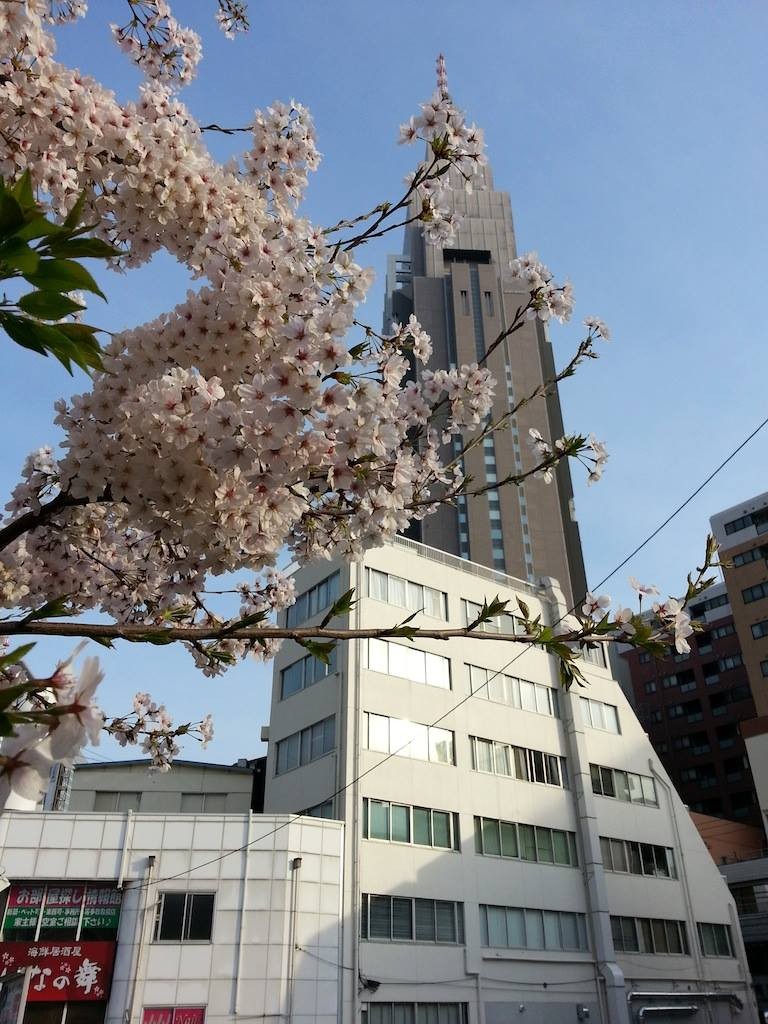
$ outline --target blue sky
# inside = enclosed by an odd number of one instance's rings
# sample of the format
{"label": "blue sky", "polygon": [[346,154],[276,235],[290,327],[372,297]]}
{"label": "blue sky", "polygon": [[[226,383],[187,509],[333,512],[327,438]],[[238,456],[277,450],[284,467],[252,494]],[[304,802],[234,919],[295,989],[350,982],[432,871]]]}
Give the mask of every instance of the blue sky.
{"label": "blue sky", "polygon": [[[445,52],[451,93],[484,131],[497,187],[510,191],[520,251],[535,249],[558,275],[574,281],[578,315],[601,315],[615,339],[561,391],[567,430],[597,433],[612,453],[603,482],[588,489],[575,471],[576,498],[589,581],[600,580],[682,500],[767,415],[764,316],[768,205],[764,57],[768,10],[762,3],[549,2],[545,7],[516,0],[363,3],[340,0],[331,5],[299,0],[282,16],[276,6],[252,2],[252,33],[228,43],[213,24],[213,0],[176,0],[176,14],[203,34],[205,57],[195,81],[181,95],[200,123],[247,124],[254,108],[291,97],[311,107],[324,161],[311,183],[303,212],[325,225],[395,196],[418,151],[396,146],[397,128],[433,90],[435,55]],[[248,664],[215,681],[204,680],[181,650],[124,647],[103,657],[108,673],[102,701],[114,713],[126,708],[135,689],[149,688],[184,718],[214,712],[218,737],[204,756],[223,762],[260,751],[259,730],[268,713],[269,670]],[[628,602],[628,572],[673,594],[701,554],[710,514],[766,489],[768,427],[606,590]],[[55,398],[84,388],[84,378],[72,384],[61,367],[5,344],[3,360],[6,401],[0,408],[0,487],[8,493],[26,451],[53,439],[51,408]],[[125,100],[135,95],[140,77],[110,42],[107,24],[124,19],[122,0],[97,0],[85,21],[59,31],[59,56],[97,77]],[[167,258],[139,271],[103,277],[110,305],[93,309],[89,319],[115,330],[150,318],[182,298],[188,281]],[[361,316],[376,326],[380,323],[385,255],[399,249],[400,237],[390,236],[370,246],[366,258],[378,277]],[[560,363],[566,359],[580,337],[576,324],[551,332]],[[44,669],[63,647],[41,643],[35,664]],[[235,151],[239,141],[215,136],[210,145],[223,158]]]}

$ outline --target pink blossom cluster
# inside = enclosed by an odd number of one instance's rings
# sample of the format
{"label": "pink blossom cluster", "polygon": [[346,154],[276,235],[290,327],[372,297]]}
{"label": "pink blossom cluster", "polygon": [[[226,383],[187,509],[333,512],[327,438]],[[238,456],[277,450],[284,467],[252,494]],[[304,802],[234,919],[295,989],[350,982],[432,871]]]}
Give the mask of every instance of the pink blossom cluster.
{"label": "pink blossom cluster", "polygon": [[426,142],[428,147],[427,157],[406,180],[415,189],[411,207],[419,212],[419,219],[423,221],[425,235],[432,244],[444,245],[452,239],[460,223],[459,215],[451,207],[449,195],[457,180],[462,180],[467,191],[471,191],[475,184],[483,184],[482,169],[486,163],[482,131],[475,124],[467,125],[463,112],[455,106],[445,86],[444,67],[439,59],[438,68],[439,88],[429,101],[421,104],[421,113],[400,126],[399,142],[409,144],[419,140]]}
{"label": "pink blossom cluster", "polygon": [[[23,661],[0,668],[0,693],[12,687],[16,696],[9,710],[19,720],[14,723],[14,734],[2,740],[0,747],[0,809],[5,805],[11,792],[27,800],[38,801],[44,791],[52,768],[58,763],[71,764],[80,754],[86,744],[97,746],[104,730],[123,746],[141,744],[142,751],[150,756],[154,768],[166,772],[179,751],[176,741],[181,736],[193,736],[204,748],[213,737],[213,722],[209,714],[200,722],[175,726],[165,706],[156,704],[148,693],[136,693],[132,712],[125,716],[108,720],[95,701],[96,691],[104,676],[97,658],[90,657],[85,659],[78,675],[72,665],[85,644],[80,644],[64,662],[59,663],[49,677],[41,679],[34,678]],[[8,643],[3,639],[0,654],[4,654]]]}
{"label": "pink blossom cluster", "polygon": [[[414,319],[388,344],[365,343],[352,354],[345,338],[372,276],[295,210],[309,171],[319,162],[310,115],[300,106],[276,104],[254,117],[253,146],[241,161],[222,166],[209,155],[190,112],[156,79],[143,86],[140,102],[122,105],[98,83],[55,62],[53,41],[43,25],[50,8],[44,0],[29,0],[0,11],[0,173],[11,178],[28,167],[38,190],[63,214],[86,185],[92,189],[90,213],[105,239],[124,248],[123,265],[136,267],[163,249],[188,266],[201,283],[173,310],[142,326],[113,336],[89,391],[57,404],[57,422],[65,433],[60,456],[44,449],[29,459],[7,509],[12,519],[63,493],[74,505],[55,514],[55,528],[31,531],[0,552],[0,605],[32,608],[65,593],[75,609],[96,608],[120,620],[153,623],[189,607],[188,621],[209,622],[196,603],[207,578],[236,570],[266,571],[286,545],[301,559],[357,554],[430,512],[462,480],[455,467],[444,469],[435,417],[449,436],[479,425],[490,411],[494,382],[487,370],[472,366],[426,374],[420,382],[405,384],[410,357],[421,363],[430,356],[429,338]],[[482,162],[482,144],[447,98],[440,95],[424,107],[416,127],[428,138],[448,139],[439,162],[469,176]],[[281,607],[286,588],[253,581],[272,609]],[[157,2],[152,17],[168,17],[167,4]],[[197,660],[211,666],[202,644],[193,651]],[[418,445],[408,435],[415,427],[421,432]]]}
{"label": "pink blossom cluster", "polygon": [[81,644],[66,661],[59,664],[49,678],[40,681],[32,678],[22,662],[0,670],[0,692],[9,687],[16,689],[28,683],[29,691],[16,704],[21,711],[34,711],[39,713],[15,726],[14,735],[3,740],[0,750],[0,807],[4,806],[10,792],[14,792],[26,799],[36,801],[44,790],[51,768],[58,762],[70,762],[87,742],[98,744],[105,717],[93,700],[96,689],[103,678],[97,658],[86,658],[79,678],[72,672],[72,662],[80,650]]}
{"label": "pink blossom cluster", "polygon": [[202,748],[206,748],[214,734],[212,715],[208,714],[199,723],[176,726],[164,705],[158,705],[148,692],[139,692],[134,695],[132,712],[120,718],[115,718],[105,724],[104,729],[123,747],[140,743],[142,752],[151,758],[150,768],[163,773],[171,769],[173,760],[181,751],[175,740],[181,736],[192,735],[200,741]]}
{"label": "pink blossom cluster", "polygon": [[147,75],[162,81],[185,84],[193,78],[202,55],[201,41],[197,33],[179,24],[172,14],[167,0],[130,0],[131,18],[124,26],[111,25],[112,34],[119,46]]}
{"label": "pink blossom cluster", "polygon": [[531,302],[525,317],[530,320],[539,319],[545,322],[553,317],[563,323],[570,319],[574,305],[573,286],[568,282],[561,286],[555,282],[549,268],[539,260],[535,251],[520,256],[510,262],[511,277],[523,280],[531,292]]}

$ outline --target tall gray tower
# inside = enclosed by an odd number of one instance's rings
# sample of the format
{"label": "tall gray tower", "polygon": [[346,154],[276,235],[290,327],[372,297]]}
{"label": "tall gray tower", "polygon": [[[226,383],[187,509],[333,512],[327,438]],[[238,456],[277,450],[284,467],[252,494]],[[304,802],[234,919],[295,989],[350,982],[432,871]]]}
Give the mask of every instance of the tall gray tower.
{"label": "tall gray tower", "polygon": [[[485,188],[468,194],[458,179],[448,198],[451,206],[464,219],[449,248],[428,243],[418,222],[406,227],[403,255],[388,257],[384,321],[387,330],[393,320],[404,323],[412,312],[431,336],[434,349],[430,368],[445,368],[477,361],[529,297],[522,282],[511,277],[508,266],[517,253],[509,194],[495,189],[490,166],[484,169]],[[520,487],[505,487],[443,510],[412,527],[408,535],[426,544],[527,580],[548,576],[558,579],[569,602],[581,599],[587,588],[569,469],[563,463],[551,484],[531,477]],[[550,395],[522,409],[507,427],[467,454],[465,469],[478,486],[533,467],[534,457],[528,446],[529,428],[537,428],[548,442],[564,435],[559,397],[555,388]],[[545,325],[538,320],[527,324],[494,350],[487,364],[498,382],[492,416],[498,417],[556,372]],[[439,60],[438,87],[445,88],[444,68]]]}

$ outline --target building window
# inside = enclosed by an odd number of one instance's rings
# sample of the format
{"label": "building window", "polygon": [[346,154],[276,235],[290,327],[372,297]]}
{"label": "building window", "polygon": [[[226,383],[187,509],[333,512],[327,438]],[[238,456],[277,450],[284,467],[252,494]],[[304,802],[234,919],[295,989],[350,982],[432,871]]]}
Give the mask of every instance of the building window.
{"label": "building window", "polygon": [[689,951],[685,921],[611,916],[611,922],[614,946],[617,952],[635,952],[652,954],[679,955],[688,955]]}
{"label": "building window", "polygon": [[730,926],[726,924],[708,923],[697,923],[697,928],[700,946],[704,957],[735,957]]}
{"label": "building window", "polygon": [[401,644],[373,638],[363,643],[364,667],[377,672],[444,689],[451,689],[450,668],[450,659]]}
{"label": "building window", "polygon": [[365,798],[363,802],[363,838],[402,843],[459,851],[459,821],[457,813],[430,808],[405,805]]}
{"label": "building window", "polygon": [[371,713],[365,713],[365,727],[366,745],[369,750],[411,758],[445,764],[455,764],[454,733],[450,730],[432,727],[421,724]]}
{"label": "building window", "polygon": [[724,530],[727,536],[746,528],[752,524],[752,518],[751,514],[747,514],[724,524]]}
{"label": "building window", "polygon": [[584,724],[603,731],[619,734],[620,730],[617,707],[612,705],[581,696],[580,700]]}
{"label": "building window", "polygon": [[753,638],[758,639],[768,636],[768,618],[752,625],[751,630]]}
{"label": "building window", "polygon": [[662,878],[677,878],[674,850],[663,846],[601,836],[600,841],[604,869],[611,871]]}
{"label": "building window", "polygon": [[726,623],[726,624],[712,628],[711,633],[712,637],[716,639],[721,639],[733,635],[735,632],[735,626],[731,623]]}
{"label": "building window", "polygon": [[468,1014],[467,1003],[446,1003],[424,1002],[415,1003],[393,1002],[377,1002],[362,1005],[361,1024],[468,1024]]}
{"label": "building window", "polygon": [[[520,631],[515,616],[508,613],[503,614],[487,620],[476,627],[478,632],[515,634]],[[462,599],[462,613],[464,626],[468,626],[477,620],[482,610],[482,604]]]}
{"label": "building window", "polygon": [[764,582],[741,590],[744,603],[746,604],[754,602],[768,596],[768,582]]}
{"label": "building window", "polygon": [[737,653],[737,654],[727,656],[718,660],[718,665],[719,671],[727,671],[739,667],[743,665],[743,660],[741,654]]}
{"label": "building window", "polygon": [[329,653],[328,664],[312,655],[308,655],[293,663],[281,671],[281,700],[285,699],[304,689],[306,689],[337,671],[337,651],[334,647]]}
{"label": "building window", "polygon": [[734,567],[739,567],[754,561],[758,561],[764,559],[768,559],[768,546],[753,547],[746,551],[730,556]]}
{"label": "building window", "polygon": [[650,652],[645,651],[641,651],[638,657],[638,662],[641,664],[645,664],[650,662],[651,658]]}
{"label": "building window", "polygon": [[[715,609],[719,607],[723,607],[729,604],[729,598],[727,592],[708,599],[690,607],[690,613],[692,618],[699,618],[707,612]],[[669,650],[674,651],[674,647]]]}
{"label": "building window", "polygon": [[196,941],[211,942],[214,906],[214,893],[165,892],[159,894],[154,927],[154,941],[191,942]]}
{"label": "building window", "polygon": [[471,693],[474,696],[509,705],[515,708],[559,718],[558,694],[554,688],[498,673],[473,665],[467,665]]}
{"label": "building window", "polygon": [[325,719],[287,737],[277,742],[276,774],[281,774],[320,758],[335,748],[335,715]]}
{"label": "building window", "polygon": [[460,290],[461,311],[463,315],[469,315],[470,311],[469,304],[468,292],[465,290]]}
{"label": "building window", "polygon": [[526,824],[476,816],[474,820],[476,853],[485,856],[498,856],[555,865],[578,866],[575,833]]}
{"label": "building window", "polygon": [[582,648],[581,652],[581,656],[584,660],[597,667],[606,668],[606,661],[605,652],[601,644],[593,648],[587,647]]}
{"label": "building window", "polygon": [[491,291],[484,291],[483,293],[485,310],[487,317],[494,317],[494,308],[493,295]]}
{"label": "building window", "polygon": [[101,812],[118,812],[139,809],[141,797],[140,792],[122,792],[105,790],[94,793],[94,801],[93,810]]}
{"label": "building window", "polygon": [[447,596],[445,592],[373,569],[366,568],[367,594],[370,598],[413,611],[422,612],[426,615],[445,621],[447,617]]}
{"label": "building window", "polygon": [[585,918],[583,914],[480,904],[481,944],[486,947],[497,948],[547,950],[587,950]]}
{"label": "building window", "polygon": [[303,815],[320,818],[329,819],[334,819],[334,812],[333,799],[331,798],[306,809],[301,812]]}
{"label": "building window", "polygon": [[633,773],[594,764],[590,764],[593,793],[628,802],[653,806],[658,806],[658,801],[655,784],[652,778]]}
{"label": "building window", "polygon": [[515,746],[501,742],[470,736],[473,770],[507,776],[520,780],[557,786],[561,788],[569,788],[568,774],[565,758],[544,752]]}
{"label": "building window", "polygon": [[[731,888],[731,895],[733,896],[739,917],[760,912],[765,901],[765,884],[756,885],[743,885]],[[758,900],[758,892],[760,897]]]}
{"label": "building window", "polygon": [[701,731],[673,738],[673,745],[675,750],[689,750],[692,755],[702,755],[710,752],[711,748],[709,741],[708,735],[706,731]]}
{"label": "building window", "polygon": [[768,660],[762,660],[761,663],[761,673],[763,677],[768,677]]}
{"label": "building window", "polygon": [[298,596],[294,604],[287,609],[286,616],[286,624],[288,628],[297,626],[333,605],[339,595],[339,589],[340,575],[338,571]]}
{"label": "building window", "polygon": [[462,945],[464,941],[464,929],[463,902],[415,898],[407,898],[385,895],[363,894],[361,909],[361,938],[395,942],[400,941]]}
{"label": "building window", "polygon": [[657,690],[657,686],[655,681],[650,681],[645,683],[645,693],[649,695],[655,693]]}
{"label": "building window", "polygon": [[194,813],[198,812],[207,813],[222,813],[226,811],[226,793],[182,793],[180,809],[182,813]]}

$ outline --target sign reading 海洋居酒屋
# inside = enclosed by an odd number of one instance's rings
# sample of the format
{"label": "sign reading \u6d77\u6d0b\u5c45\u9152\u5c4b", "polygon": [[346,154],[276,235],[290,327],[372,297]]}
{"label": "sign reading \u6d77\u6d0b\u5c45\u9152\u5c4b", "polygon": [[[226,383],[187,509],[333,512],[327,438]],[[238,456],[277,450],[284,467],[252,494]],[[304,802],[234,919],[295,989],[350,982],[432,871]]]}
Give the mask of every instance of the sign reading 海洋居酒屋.
{"label": "sign reading \u6d77\u6d0b\u5c45\u9152\u5c4b", "polygon": [[13,885],[10,889],[4,920],[4,930],[36,929],[45,893],[45,885]]}
{"label": "sign reading \u6d77\u6d0b\u5c45\u9152\u5c4b", "polygon": [[0,943],[0,976],[13,973],[24,967],[29,968],[29,983],[26,1002],[63,1002],[104,1001],[108,999],[116,944],[112,941],[62,942],[48,940],[36,942],[15,941]]}
{"label": "sign reading \u6d77\u6d0b\u5c45\u9152\u5c4b", "polygon": [[142,1024],[204,1024],[205,1014],[205,1007],[144,1007],[142,1017]]}

